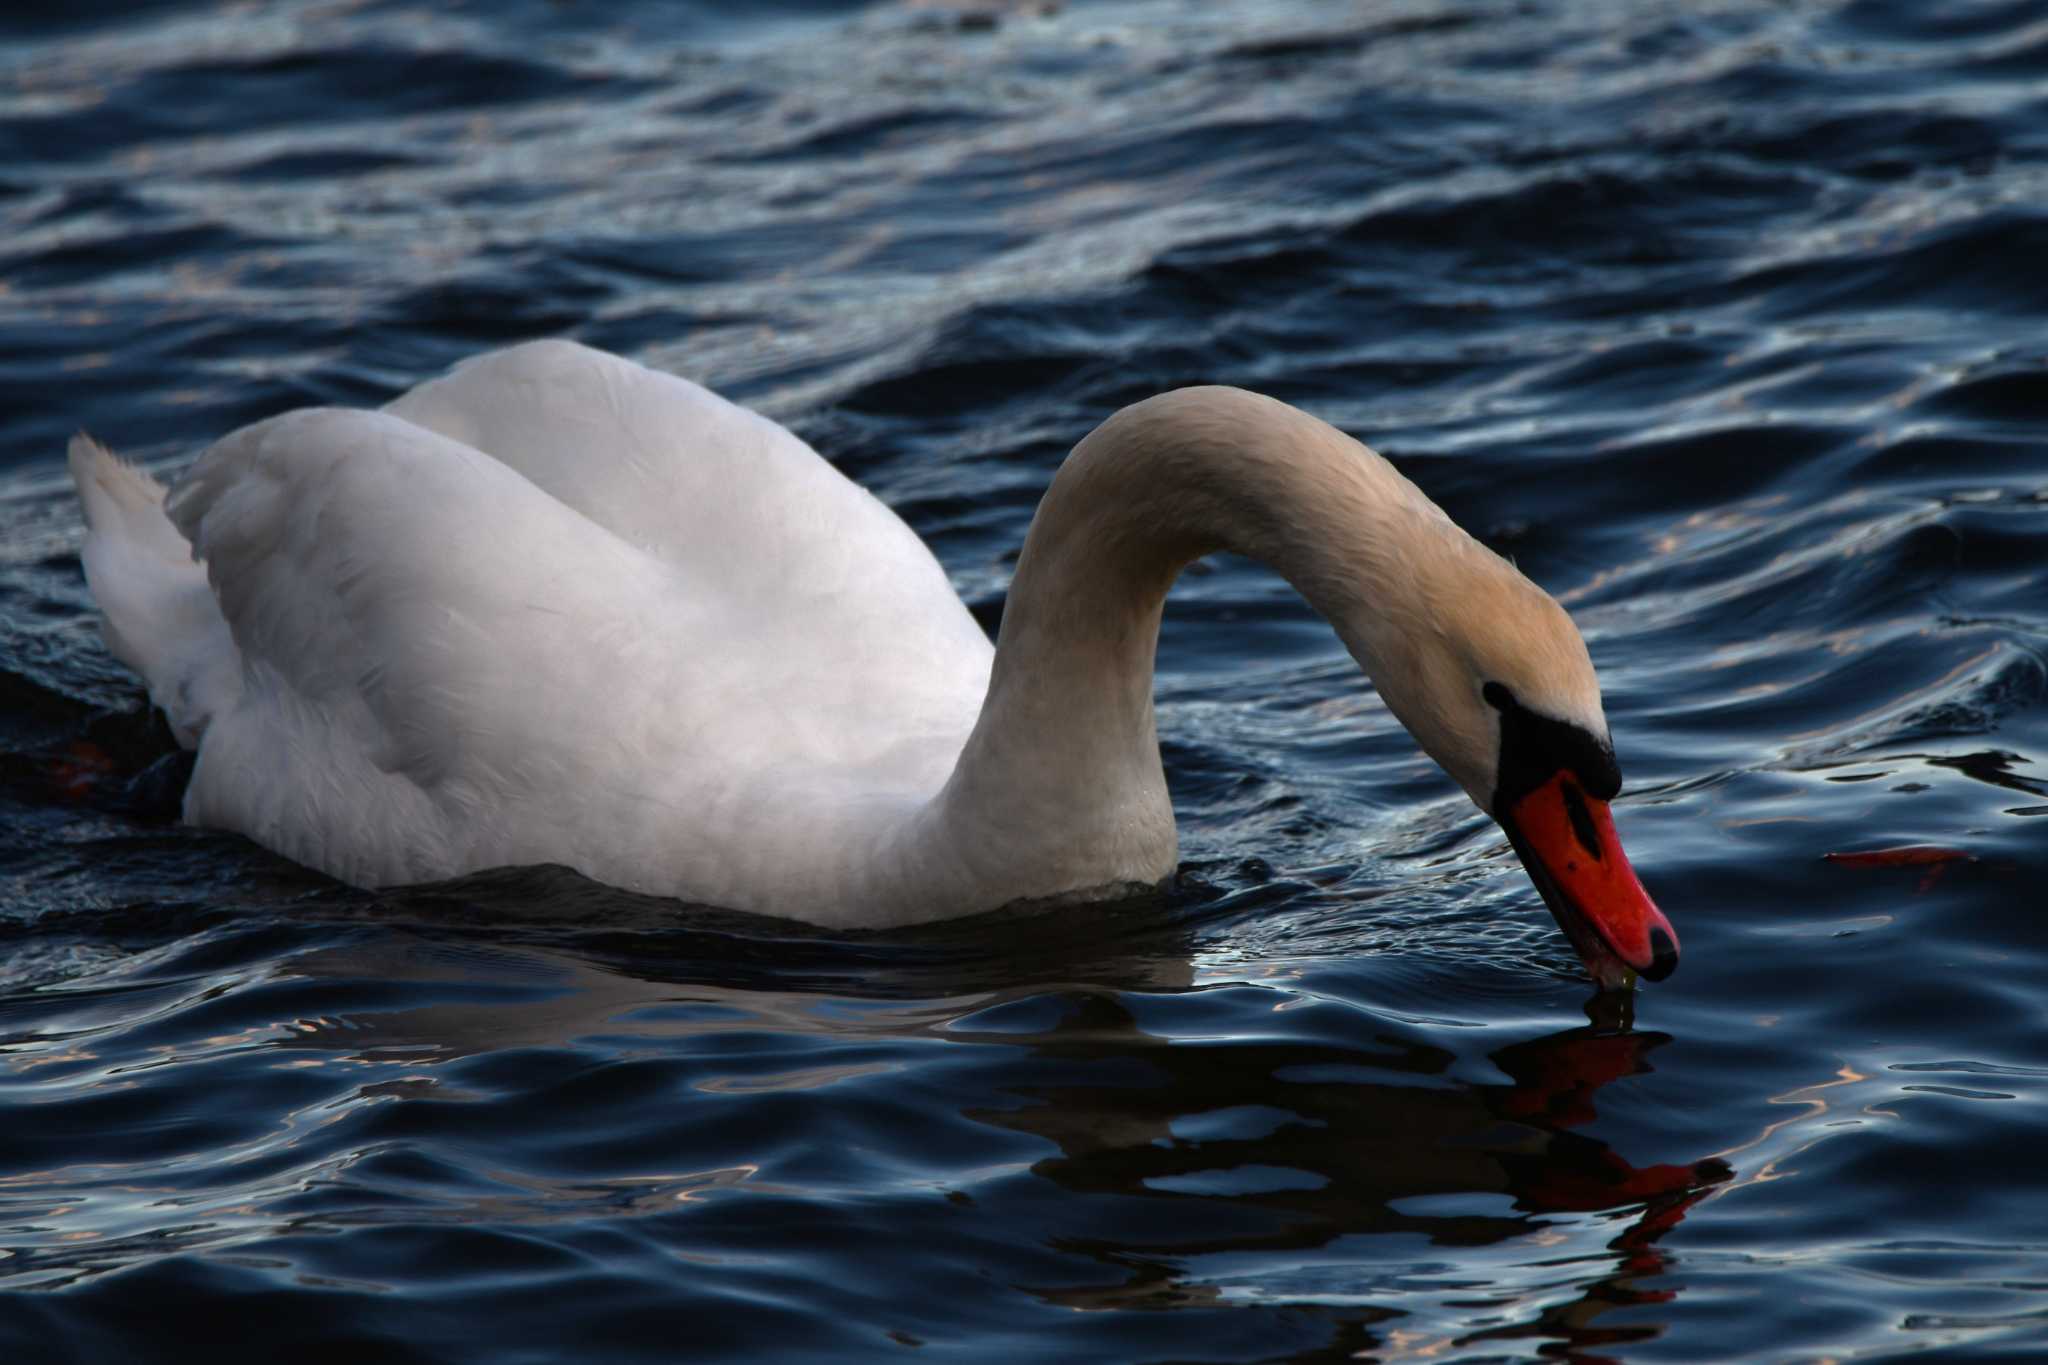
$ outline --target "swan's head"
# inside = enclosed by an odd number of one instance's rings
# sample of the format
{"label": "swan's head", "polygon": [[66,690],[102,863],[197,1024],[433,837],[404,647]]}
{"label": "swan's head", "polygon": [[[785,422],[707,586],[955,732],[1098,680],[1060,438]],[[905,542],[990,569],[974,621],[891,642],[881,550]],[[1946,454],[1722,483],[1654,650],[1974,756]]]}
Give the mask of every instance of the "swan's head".
{"label": "swan's head", "polygon": [[1582,637],[1564,608],[1510,564],[1467,540],[1441,566],[1413,565],[1421,619],[1379,623],[1401,638],[1401,646],[1378,650],[1374,675],[1382,696],[1425,748],[1504,829],[1535,885],[1595,980],[1604,988],[1625,985],[1632,972],[1659,981],[1674,971],[1679,951],[1675,930],[1643,889],[1622,848],[1608,806],[1622,785],[1593,667]]}

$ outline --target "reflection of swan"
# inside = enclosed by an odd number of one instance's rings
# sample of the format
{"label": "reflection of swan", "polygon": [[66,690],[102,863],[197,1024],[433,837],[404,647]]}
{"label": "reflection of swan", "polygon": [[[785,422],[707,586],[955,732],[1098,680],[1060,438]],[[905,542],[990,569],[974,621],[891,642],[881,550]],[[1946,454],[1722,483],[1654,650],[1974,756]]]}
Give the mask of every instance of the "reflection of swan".
{"label": "reflection of swan", "polygon": [[631,889],[844,926],[912,923],[1039,897],[1107,895],[1172,873],[1177,842],[1154,731],[1151,664],[1165,591],[1194,556],[1231,548],[1276,566],[1328,617],[1397,717],[1508,834],[1596,976],[1671,969],[1676,939],[1624,860],[1605,805],[1619,785],[1592,667],[1575,628],[1552,599],[1462,532],[1387,463],[1332,427],[1279,402],[1233,389],[1184,389],[1124,409],[1079,445],[1054,481],[1027,536],[994,655],[933,558],[902,522],[781,428],[680,379],[568,343],[545,341],[484,356],[374,412],[305,409],[239,430],[207,451],[172,494],[82,437],[71,456],[90,528],[84,559],[115,652],[141,672],[183,741],[200,749],[184,812],[360,884],[415,882],[500,865],[555,861]]}
{"label": "reflection of swan", "polygon": [[[1064,949],[1022,917],[999,922],[1016,935],[981,958],[935,968],[919,935],[885,941],[812,939],[815,961],[790,971],[782,944],[737,938],[721,952],[687,935],[645,934],[640,954],[585,956],[611,936],[541,943],[436,921],[436,912],[483,902],[442,890],[380,898],[408,924],[399,934],[353,935],[288,957],[274,998],[291,1025],[252,1034],[293,1063],[337,1053],[349,1064],[324,1070],[357,1104],[317,1091],[317,1113],[401,1098],[326,1140],[350,1149],[401,1135],[406,1148],[458,1098],[483,1099],[504,1115],[577,1113],[575,1132],[538,1136],[513,1159],[435,1191],[436,1215],[496,1225],[672,1213],[698,1198],[795,1199],[790,1215],[829,1241],[850,1220],[905,1230],[900,1254],[942,1265],[971,1245],[977,1266],[1029,1266],[1014,1277],[1047,1303],[1088,1310],[1213,1303],[1248,1285],[1269,1306],[1295,1296],[1365,1333],[1375,1310],[1589,1348],[1657,1330],[1640,1310],[1682,1291],[1657,1243],[1731,1173],[1716,1159],[1652,1162],[1585,1130],[1670,1037],[1595,1025],[1500,1045],[1517,1028],[1422,1028],[1283,986],[1188,991],[1192,932],[1184,919],[1156,916],[1135,940],[1091,941],[1076,909]],[[352,1222],[420,1220],[422,1190],[409,1163],[398,1191],[358,1167],[329,1194]],[[818,1191],[818,1130],[843,1137],[837,1188],[871,1159],[898,1173],[903,1134],[915,1130],[920,1180],[860,1182],[871,1196],[849,1207]],[[686,1245],[723,1251],[730,1226]],[[1436,1259],[1457,1267],[1439,1278],[1416,1268]]]}
{"label": "reflection of swan", "polygon": [[[1211,1301],[1240,1268],[1257,1263],[1262,1293],[1277,1282],[1307,1293],[1334,1288],[1349,1308],[1428,1297],[1427,1277],[1413,1281],[1417,1235],[1437,1245],[1476,1249],[1525,1241],[1529,1256],[1486,1259],[1492,1321],[1503,1334],[1559,1337],[1571,1344],[1596,1345],[1610,1328],[1592,1322],[1610,1309],[1670,1299],[1674,1291],[1636,1283],[1666,1269],[1655,1243],[1730,1174],[1718,1159],[1638,1165],[1600,1139],[1570,1130],[1592,1122],[1600,1089],[1642,1071],[1669,1035],[1580,1028],[1512,1044],[1486,1054],[1509,1084],[1452,1082],[1456,1054],[1383,1032],[1367,1046],[1302,1037],[1244,1035],[1202,1045],[1147,1033],[1116,996],[1068,994],[1072,1012],[1041,1034],[977,1035],[980,1044],[1027,1044],[1038,1062],[1011,1078],[991,1064],[980,1083],[1000,1083],[1005,1102],[964,1111],[981,1123],[1043,1137],[1057,1149],[1031,1167],[1078,1200],[1116,1198],[1115,1231],[1058,1239],[1103,1261],[1110,1279],[1045,1292],[1050,1301],[1085,1310]],[[1533,1264],[1551,1294],[1566,1263],[1583,1295],[1568,1309],[1511,1327],[1513,1289]],[[1465,1263],[1438,1286],[1464,1302],[1445,1305],[1449,1317],[1488,1312]],[[1610,1271],[1571,1244],[1595,1236],[1618,1254]],[[1624,1210],[1624,1217],[1576,1223],[1553,1215]],[[1407,1234],[1377,1247],[1371,1236]]]}

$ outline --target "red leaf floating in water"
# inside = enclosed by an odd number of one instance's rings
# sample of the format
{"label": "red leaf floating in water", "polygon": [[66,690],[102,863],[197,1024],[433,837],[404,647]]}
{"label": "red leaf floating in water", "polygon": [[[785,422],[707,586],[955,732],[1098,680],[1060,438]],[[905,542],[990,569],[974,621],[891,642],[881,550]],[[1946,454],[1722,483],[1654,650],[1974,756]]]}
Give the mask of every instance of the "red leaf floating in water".
{"label": "red leaf floating in water", "polygon": [[1892,848],[1853,852],[1830,852],[1823,855],[1825,860],[1852,866],[1929,866],[1961,861],[1975,861],[1975,856],[1962,850],[1929,845],[1912,845]]}
{"label": "red leaf floating in water", "polygon": [[1928,871],[1916,888],[1916,894],[1925,893],[1934,885],[1948,864],[1959,862],[1977,862],[1975,855],[1961,850],[1930,845],[1910,845],[1884,849],[1844,853],[1830,852],[1823,855],[1824,860],[1846,865],[1873,867],[1927,867]]}

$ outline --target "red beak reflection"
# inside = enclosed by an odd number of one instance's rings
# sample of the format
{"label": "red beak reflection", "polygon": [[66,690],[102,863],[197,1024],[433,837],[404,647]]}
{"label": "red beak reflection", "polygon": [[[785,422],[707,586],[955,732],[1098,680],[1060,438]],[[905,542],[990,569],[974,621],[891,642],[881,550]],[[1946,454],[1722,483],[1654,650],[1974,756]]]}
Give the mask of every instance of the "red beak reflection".
{"label": "red beak reflection", "polygon": [[1677,966],[1678,942],[1674,929],[1645,892],[1623,851],[1606,801],[1587,795],[1569,770],[1560,771],[1497,816],[1540,893],[1597,983],[1605,989],[1626,986],[1633,972],[1653,981],[1665,979]]}

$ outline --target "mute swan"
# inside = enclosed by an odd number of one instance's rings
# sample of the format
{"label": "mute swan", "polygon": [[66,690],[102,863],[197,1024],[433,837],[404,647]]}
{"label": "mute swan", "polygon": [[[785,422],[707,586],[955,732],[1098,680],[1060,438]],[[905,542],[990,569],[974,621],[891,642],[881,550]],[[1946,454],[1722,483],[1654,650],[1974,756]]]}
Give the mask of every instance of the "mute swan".
{"label": "mute swan", "polygon": [[244,427],[208,449],[170,491],[81,434],[69,454],[89,530],[82,558],[112,652],[140,674],[196,762],[183,805],[188,823],[230,830],[359,886],[402,885],[502,865],[554,862],[632,890],[848,928],[905,925],[1037,898],[1095,898],[1161,882],[1176,868],[1178,842],[1155,733],[1152,668],[1164,597],[1182,566],[1230,548],[1276,567],[1332,624],[1396,717],[1508,835],[1543,897],[1601,984],[1672,971],[1677,935],[1635,879],[1608,812],[1620,784],[1594,671],[1578,631],[1552,598],[1462,531],[1383,459],[1331,426],[1277,400],[1226,387],[1184,388],[1124,408],[1079,443],[1032,521],[993,651],[928,550],[903,522],[782,427],[680,378],[572,343],[546,340],[483,355],[373,411],[307,408]]}

